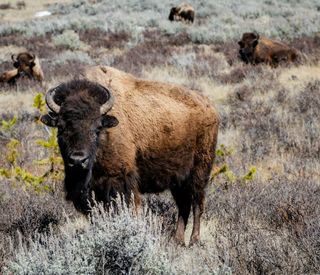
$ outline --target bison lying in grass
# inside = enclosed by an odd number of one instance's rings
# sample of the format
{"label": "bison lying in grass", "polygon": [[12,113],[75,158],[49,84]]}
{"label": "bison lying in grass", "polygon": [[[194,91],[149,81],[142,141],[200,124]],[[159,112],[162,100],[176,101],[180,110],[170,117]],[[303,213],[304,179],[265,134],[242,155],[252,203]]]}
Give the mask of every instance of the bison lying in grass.
{"label": "bison lying in grass", "polygon": [[271,40],[265,37],[261,37],[256,33],[244,33],[241,40],[238,43],[240,47],[239,53],[241,58],[244,62],[253,64],[264,63],[268,64],[272,66],[276,66],[282,62],[293,62],[297,59],[298,55],[297,51],[282,43],[277,41]]}
{"label": "bison lying in grass", "polygon": [[68,199],[72,201],[77,209],[86,213],[90,210],[88,202],[93,191],[97,200],[104,202],[108,205],[117,194],[122,194],[128,203],[133,195],[136,206],[140,204],[140,193],[159,192],[170,189],[179,210],[176,232],[176,238],[179,243],[184,243],[184,233],[192,205],[194,218],[191,244],[197,242],[200,236],[200,217],[204,208],[205,187],[208,182],[213,162],[217,137],[219,120],[216,112],[206,99],[194,92],[175,85],[138,79],[130,75],[110,67],[92,67],[83,72],[83,79],[75,80],[61,84],[47,92],[46,99],[50,112],[42,117],[42,122],[51,127],[58,127],[58,141],[65,167],[65,187]]}
{"label": "bison lying in grass", "polygon": [[33,54],[26,52],[22,52],[24,53],[19,53],[16,58],[13,54],[12,57],[13,65],[18,71],[19,76],[27,76],[28,78],[32,78],[36,80],[41,81],[44,79],[44,75],[40,65],[39,59]]}
{"label": "bison lying in grass", "polygon": [[31,79],[34,79],[38,81],[43,81],[44,77],[43,72],[40,65],[39,59],[33,54],[26,52],[22,52],[24,53],[19,53],[16,58],[14,55],[11,56],[15,69],[3,72],[0,76],[0,82],[6,82],[4,83],[14,84],[21,77],[25,77],[25,76]]}

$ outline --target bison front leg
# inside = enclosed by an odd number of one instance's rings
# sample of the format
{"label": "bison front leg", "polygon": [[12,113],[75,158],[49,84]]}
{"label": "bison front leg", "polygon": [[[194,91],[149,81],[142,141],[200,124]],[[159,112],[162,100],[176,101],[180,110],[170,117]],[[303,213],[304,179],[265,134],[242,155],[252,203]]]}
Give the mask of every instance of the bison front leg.
{"label": "bison front leg", "polygon": [[137,173],[135,172],[128,172],[124,177],[123,183],[124,183],[122,192],[123,192],[127,205],[133,205],[135,209],[136,214],[138,213],[141,206],[141,198],[139,190],[138,185],[139,178]]}
{"label": "bison front leg", "polygon": [[141,198],[140,193],[138,187],[138,178],[137,173],[133,172],[123,173],[119,173],[119,175],[111,177],[105,176],[99,177],[98,170],[94,171],[98,174],[95,178],[94,183],[95,181],[94,191],[96,200],[104,203],[108,209],[111,205],[115,210],[121,205],[117,205],[118,200],[116,199],[119,197],[122,205],[131,206],[131,205],[135,207],[136,214],[141,204]]}
{"label": "bison front leg", "polygon": [[178,216],[175,235],[176,242],[180,245],[185,245],[184,235],[190,212],[191,206],[191,194],[190,190],[187,190],[182,187],[175,187],[171,189],[172,194],[176,202],[178,209]]}

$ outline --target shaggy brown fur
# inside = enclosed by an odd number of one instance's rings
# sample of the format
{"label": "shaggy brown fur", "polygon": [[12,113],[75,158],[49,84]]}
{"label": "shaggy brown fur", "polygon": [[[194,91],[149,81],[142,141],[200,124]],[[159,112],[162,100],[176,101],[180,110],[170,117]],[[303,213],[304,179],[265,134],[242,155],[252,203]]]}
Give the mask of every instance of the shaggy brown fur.
{"label": "shaggy brown fur", "polygon": [[192,23],[194,22],[195,13],[194,9],[191,5],[184,3],[183,3],[176,7],[174,7],[172,8],[169,15],[169,20],[172,21],[184,21]]}
{"label": "shaggy brown fur", "polygon": [[41,81],[44,79],[44,75],[38,58],[32,54],[27,52],[22,52],[24,53],[19,53],[15,59],[13,54],[12,58],[14,67],[17,68],[20,76],[26,75],[30,78],[33,78],[39,81]]}
{"label": "shaggy brown fur", "polygon": [[16,80],[19,76],[19,74],[17,69],[13,69],[13,70],[6,71],[1,74],[0,77],[0,82],[6,82],[4,83],[14,84]]}
{"label": "shaggy brown fur", "polygon": [[[206,99],[195,92],[176,85],[143,80],[110,67],[97,66],[86,69],[82,77],[89,80],[78,80],[65,84],[57,90],[54,100],[61,107],[55,119],[53,114],[44,116],[42,121],[48,125],[53,126],[58,125],[59,132],[58,137],[60,147],[66,168],[66,177],[67,193],[80,188],[82,194],[88,194],[89,190],[93,190],[97,199],[108,203],[116,193],[122,193],[129,199],[133,192],[136,204],[140,204],[140,193],[159,192],[170,189],[178,207],[179,212],[176,231],[176,238],[179,243],[184,243],[184,233],[192,205],[194,220],[191,244],[198,241],[200,236],[200,217],[203,211],[205,193],[204,189],[209,179],[214,157],[217,138],[219,120],[216,112]],[[88,156],[95,161],[92,165],[92,176],[89,186],[79,186],[79,181],[68,183],[68,173],[72,173],[68,164],[68,158],[73,150],[81,150],[90,151]],[[112,110],[107,113],[108,125],[96,138],[94,132],[101,126],[99,107],[105,99],[99,97],[97,91],[102,88],[93,83],[99,83],[114,95],[115,101]],[[76,178],[89,176],[76,170]],[[70,195],[76,206],[78,197]],[[67,127],[65,132],[60,128]]]}
{"label": "shaggy brown fur", "polygon": [[293,62],[297,60],[298,54],[296,50],[282,43],[277,41],[271,40],[265,37],[261,37],[256,33],[244,33],[241,40],[238,43],[240,47],[239,53],[242,60],[247,63],[256,64],[263,62],[272,66],[276,66],[282,62]]}

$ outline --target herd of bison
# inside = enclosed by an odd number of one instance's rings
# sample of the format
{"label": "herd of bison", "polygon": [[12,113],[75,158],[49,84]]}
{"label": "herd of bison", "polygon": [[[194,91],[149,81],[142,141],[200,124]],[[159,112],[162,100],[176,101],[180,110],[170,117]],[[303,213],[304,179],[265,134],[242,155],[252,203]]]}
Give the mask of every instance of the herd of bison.
{"label": "herd of bison", "polygon": [[[61,154],[64,162],[66,199],[71,201],[78,210],[84,213],[89,213],[93,197],[107,206],[113,203],[119,193],[128,204],[133,199],[138,212],[141,193],[157,193],[169,189],[172,194],[178,208],[178,216],[175,236],[178,244],[184,244],[184,235],[190,212],[192,207],[194,221],[190,244],[198,242],[200,238],[200,220],[203,210],[206,185],[209,179],[212,168],[217,140],[219,121],[218,115],[207,99],[197,92],[172,84],[143,80],[111,67],[97,66],[86,68],[80,72],[76,79],[59,85],[49,90],[46,95],[46,103],[49,111],[40,119],[46,126],[58,128],[57,138]],[[255,33],[244,33],[239,43],[239,59],[248,64],[266,63],[273,68],[282,63],[298,61],[301,53],[281,42],[272,40]],[[13,69],[2,73],[0,77],[0,82],[14,84],[21,78],[26,77],[40,82],[45,79],[39,60],[34,53],[24,52],[12,56]],[[194,22],[195,10],[189,4],[182,4],[170,10],[169,21],[183,21],[189,24]]]}

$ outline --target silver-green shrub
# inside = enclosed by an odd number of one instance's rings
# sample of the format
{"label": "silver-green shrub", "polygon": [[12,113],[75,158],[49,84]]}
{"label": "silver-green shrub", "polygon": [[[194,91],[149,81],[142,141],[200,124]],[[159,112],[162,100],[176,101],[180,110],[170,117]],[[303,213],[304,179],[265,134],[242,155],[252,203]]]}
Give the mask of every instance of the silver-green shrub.
{"label": "silver-green shrub", "polygon": [[70,61],[75,61],[86,64],[90,65],[94,63],[90,56],[85,52],[79,51],[75,51],[67,50],[62,53],[58,55],[58,58],[54,60],[53,64],[65,64],[65,62]]}
{"label": "silver-green shrub", "polygon": [[226,41],[232,39],[238,39],[243,32],[255,30],[265,35],[280,38],[296,37],[304,34],[309,35],[319,31],[320,19],[318,7],[320,2],[316,0],[294,1],[254,0],[241,1],[233,0],[198,1],[194,0],[188,1],[196,10],[196,19],[195,24],[187,26],[179,22],[168,22],[168,15],[171,7],[177,3],[167,0],[160,1],[152,0],[147,1],[103,0],[93,4],[86,1],[75,1],[70,4],[53,5],[49,8],[53,15],[44,19],[34,19],[28,22],[10,23],[0,24],[0,35],[6,35],[16,33],[21,33],[29,35],[43,35],[47,33],[57,33],[69,29],[78,30],[96,27],[109,31],[116,32],[127,31],[135,37],[142,33],[148,28],[156,28],[166,33],[173,34],[181,32],[187,32],[193,42],[202,43],[211,43],[217,41]]}
{"label": "silver-green shrub", "polygon": [[[93,209],[90,219],[79,218],[72,221],[68,220],[56,233],[53,229],[49,234],[38,234],[27,241],[20,240],[20,244],[16,251],[14,259],[6,264],[5,270],[7,274],[136,274],[230,274],[230,270],[227,266],[220,264],[215,254],[214,246],[196,246],[191,249],[180,247],[176,247],[172,241],[168,241],[168,236],[165,232],[160,218],[146,209],[137,213],[133,210],[126,207],[119,207],[115,210],[107,212],[99,205]],[[199,256],[195,258],[195,253]]]}
{"label": "silver-green shrub", "polygon": [[99,206],[93,210],[90,220],[85,220],[69,221],[64,227],[59,230],[59,234],[53,233],[46,235],[38,235],[35,239],[31,240],[27,243],[21,243],[19,251],[16,255],[15,260],[8,264],[7,272],[17,274],[122,274],[130,272],[134,274],[157,274],[166,273],[169,266],[165,254],[161,253],[162,240],[160,232],[161,228],[159,221],[154,216],[141,214],[135,215],[126,207],[117,209],[118,215],[114,211],[106,212]]}
{"label": "silver-green shrub", "polygon": [[66,30],[61,34],[53,37],[53,42],[56,46],[60,46],[64,47],[68,49],[74,50],[78,50],[84,47],[84,43],[80,41],[79,36],[75,31],[71,30]]}

